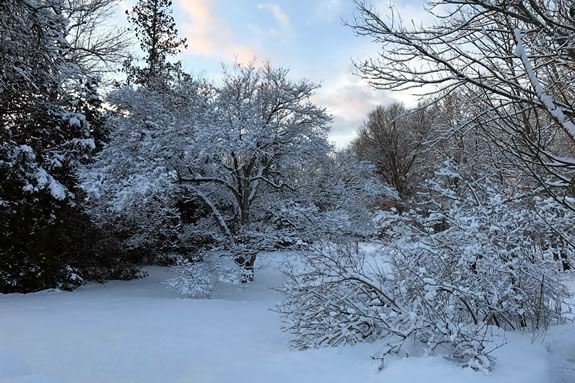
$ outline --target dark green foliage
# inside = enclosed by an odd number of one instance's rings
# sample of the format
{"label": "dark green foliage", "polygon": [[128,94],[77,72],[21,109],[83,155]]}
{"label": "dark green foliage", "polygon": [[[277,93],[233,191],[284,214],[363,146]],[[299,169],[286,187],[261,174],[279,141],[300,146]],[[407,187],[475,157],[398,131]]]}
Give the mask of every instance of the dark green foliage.
{"label": "dark green foliage", "polygon": [[104,115],[95,80],[86,77],[84,72],[67,61],[65,36],[67,21],[62,14],[61,4],[56,1],[32,0],[6,0],[0,2],[0,263],[0,292],[28,292],[50,287],[69,288],[77,286],[85,279],[127,278],[135,276],[135,270],[122,261],[122,253],[117,242],[112,241],[82,213],[75,171],[79,163],[88,162],[107,137],[104,127]]}
{"label": "dark green foliage", "polygon": [[181,64],[168,62],[167,58],[180,52],[182,48],[186,48],[186,38],[178,38],[178,32],[170,8],[172,4],[172,0],[140,0],[131,12],[126,11],[133,30],[140,43],[140,47],[145,55],[145,65],[141,67],[133,66],[132,59],[126,60],[125,67],[129,81],[149,87],[164,87],[168,78],[172,77],[174,71],[178,72]]}
{"label": "dark green foliage", "polygon": [[38,217],[43,217],[37,209],[49,204],[45,201],[39,201],[35,203],[26,204],[16,214],[3,216],[0,236],[0,292],[30,292],[48,288],[73,289],[86,280],[104,281],[110,279],[130,279],[140,276],[142,272],[128,261],[128,254],[123,250],[122,243],[103,230],[92,223],[88,217],[76,208],[65,206],[57,210],[51,215],[52,221],[39,222]]}

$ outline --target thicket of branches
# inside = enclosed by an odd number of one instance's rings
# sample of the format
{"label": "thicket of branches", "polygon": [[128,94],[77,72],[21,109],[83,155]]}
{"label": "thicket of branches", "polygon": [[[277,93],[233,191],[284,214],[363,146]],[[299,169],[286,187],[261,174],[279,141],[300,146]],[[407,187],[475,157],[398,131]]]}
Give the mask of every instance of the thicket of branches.
{"label": "thicket of branches", "polygon": [[380,107],[371,113],[353,146],[355,154],[375,164],[381,178],[399,188],[401,201],[386,204],[378,220],[385,247],[379,252],[367,254],[331,244],[305,255],[303,268],[290,270],[285,288],[286,302],[280,309],[285,315],[285,328],[294,334],[294,346],[302,348],[368,341],[382,342],[382,354],[411,352],[415,350],[444,355],[463,365],[484,370],[493,368],[492,350],[501,344],[505,330],[537,331],[564,320],[571,308],[566,304],[567,290],[563,285],[561,271],[572,269],[574,243],[572,190],[574,113],[573,94],[575,27],[571,2],[449,1],[427,2],[431,21],[426,24],[406,23],[392,6],[386,15],[367,2],[357,1],[357,14],[351,26],[357,34],[371,39],[381,47],[379,56],[355,63],[358,74],[380,90],[418,90],[423,97],[419,107],[409,110],[400,106]]}
{"label": "thicket of branches", "polygon": [[357,1],[357,16],[351,26],[357,35],[369,37],[383,47],[381,55],[356,63],[357,73],[378,89],[405,90],[420,88],[433,93],[440,91],[447,95],[455,93],[466,103],[468,121],[458,129],[481,129],[501,150],[518,171],[523,171],[538,181],[542,187],[567,206],[572,208],[571,189],[574,162],[573,153],[575,107],[572,83],[575,78],[574,40],[575,34],[574,8],[570,2],[561,0],[521,2],[472,0],[468,1],[427,1],[426,6],[433,19],[428,25],[412,24],[402,21],[401,16],[393,8],[388,15],[383,15],[367,2]]}
{"label": "thicket of branches", "polygon": [[561,270],[570,262],[556,231],[561,231],[563,237],[574,238],[570,222],[574,217],[572,212],[551,198],[529,198],[516,194],[509,195],[487,180],[480,184],[456,186],[463,179],[458,167],[449,162],[438,169],[429,186],[428,201],[400,214],[394,211],[381,214],[381,228],[387,244],[375,253],[365,253],[352,247],[329,245],[308,253],[302,258],[303,266],[289,271],[285,286],[286,300],[280,308],[285,317],[285,329],[294,335],[294,345],[299,348],[327,346],[369,341],[382,344],[381,358],[392,352],[400,355],[424,353],[444,355],[462,365],[482,370],[492,369],[494,360],[491,352],[506,342],[502,330],[519,330],[540,331],[563,320],[570,309],[567,303],[569,294],[562,281]]}

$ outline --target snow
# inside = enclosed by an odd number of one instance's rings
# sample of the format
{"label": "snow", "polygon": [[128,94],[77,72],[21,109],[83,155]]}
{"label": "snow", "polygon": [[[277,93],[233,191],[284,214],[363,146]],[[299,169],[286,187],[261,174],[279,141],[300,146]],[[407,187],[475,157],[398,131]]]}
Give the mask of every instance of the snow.
{"label": "snow", "polygon": [[[547,94],[536,73],[529,59],[527,51],[523,41],[523,34],[519,29],[515,28],[514,31],[514,36],[516,43],[515,54],[521,61],[525,69],[528,78],[539,100],[543,105],[547,111],[555,120],[564,129],[566,133],[570,135],[572,139],[575,138],[575,123],[567,117],[561,108],[559,108],[554,99],[548,94]],[[572,161],[567,160],[570,164]]]}
{"label": "snow", "polygon": [[29,183],[25,184],[21,189],[25,192],[36,192],[40,190],[47,189],[52,197],[57,200],[61,201],[65,199],[67,195],[66,192],[66,188],[59,182],[55,179],[43,168],[39,167],[31,176],[34,180],[36,186]]}
{"label": "snow", "polygon": [[86,122],[86,118],[84,114],[80,113],[67,112],[62,115],[62,120],[68,122],[68,124],[72,127],[79,128],[83,126]]}
{"label": "snow", "polygon": [[13,383],[197,382],[216,383],[350,382],[503,383],[550,383],[571,382],[575,380],[575,326],[571,324],[554,328],[542,339],[533,340],[529,334],[511,334],[508,345],[495,351],[499,361],[496,370],[488,375],[461,368],[439,357],[415,357],[385,360],[385,368],[379,372],[380,361],[370,358],[379,350],[376,344],[303,351],[290,351],[288,335],[280,331],[280,315],[270,310],[282,298],[273,288],[279,285],[282,274],[274,267],[290,255],[271,252],[258,258],[267,267],[256,271],[256,280],[253,284],[238,286],[221,285],[217,288],[212,299],[192,299],[179,297],[174,291],[164,288],[163,282],[174,276],[169,268],[149,267],[149,278],[87,285],[73,292],[48,291],[32,294],[14,294],[0,296],[0,383]]}
{"label": "snow", "polygon": [[63,187],[64,186],[52,178],[50,184],[49,182],[49,187],[50,193],[54,199],[59,200],[64,200],[66,197],[66,189]]}
{"label": "snow", "polygon": [[19,145],[16,152],[25,153],[29,155],[33,158],[35,157],[34,154],[33,149],[28,145]]}

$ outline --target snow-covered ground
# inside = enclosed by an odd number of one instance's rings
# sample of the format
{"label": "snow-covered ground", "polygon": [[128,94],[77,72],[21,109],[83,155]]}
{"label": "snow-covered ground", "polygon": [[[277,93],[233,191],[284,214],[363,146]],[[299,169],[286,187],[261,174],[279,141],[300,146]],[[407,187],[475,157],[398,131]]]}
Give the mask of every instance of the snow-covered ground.
{"label": "snow-covered ground", "polygon": [[161,284],[170,277],[170,270],[163,268],[149,268],[150,276],[141,280],[85,286],[73,292],[43,292],[25,295],[16,294],[0,296],[0,382],[21,383],[97,383],[118,382],[255,383],[312,382],[347,383],[378,382],[409,383],[414,382],[439,383],[575,383],[575,326],[570,324],[553,328],[544,338],[533,341],[531,336],[517,334],[510,337],[508,345],[496,351],[499,366],[492,374],[486,375],[459,368],[440,358],[422,357],[388,361],[383,371],[378,370],[379,363],[369,357],[377,351],[377,344],[304,351],[291,351],[288,346],[289,336],[281,332],[279,315],[270,310],[282,297],[272,288],[279,286],[282,274],[271,266],[257,272],[255,283],[245,286],[223,286],[216,291],[213,299],[192,299],[179,297]]}

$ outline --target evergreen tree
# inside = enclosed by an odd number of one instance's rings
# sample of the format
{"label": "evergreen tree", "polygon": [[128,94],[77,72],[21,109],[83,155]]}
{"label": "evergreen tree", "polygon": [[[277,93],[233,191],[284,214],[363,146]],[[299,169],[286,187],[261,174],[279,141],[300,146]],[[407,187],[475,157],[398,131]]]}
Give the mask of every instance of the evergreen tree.
{"label": "evergreen tree", "polygon": [[0,99],[0,218],[0,292],[31,291],[49,287],[72,287],[82,281],[80,269],[90,269],[98,274],[98,240],[101,236],[80,209],[75,169],[79,163],[88,161],[105,135],[101,130],[103,123],[103,112],[95,81],[86,79],[79,67],[69,62],[66,56],[68,44],[65,38],[68,19],[64,16],[62,2],[39,0],[8,0],[0,2]]}
{"label": "evergreen tree", "polygon": [[134,66],[130,58],[126,63],[126,70],[128,74],[128,81],[151,87],[160,87],[173,75],[173,71],[179,69],[179,63],[171,63],[167,61],[168,56],[174,55],[180,52],[182,48],[186,48],[186,38],[178,38],[178,33],[174,19],[171,13],[172,0],[140,0],[131,12],[126,11],[133,30],[140,42],[140,46],[145,56],[145,65],[141,67]]}

